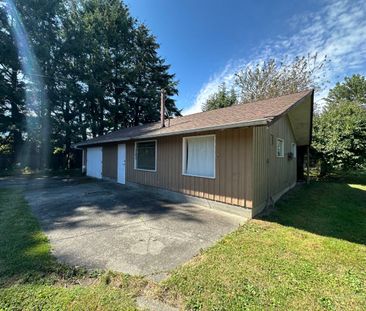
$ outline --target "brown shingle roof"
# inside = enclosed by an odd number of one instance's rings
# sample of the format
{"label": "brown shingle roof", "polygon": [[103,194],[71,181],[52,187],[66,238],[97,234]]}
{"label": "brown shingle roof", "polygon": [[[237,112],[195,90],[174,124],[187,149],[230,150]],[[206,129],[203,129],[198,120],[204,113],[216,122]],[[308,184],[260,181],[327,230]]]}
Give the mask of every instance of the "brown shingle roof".
{"label": "brown shingle roof", "polygon": [[[269,123],[286,112],[303,98],[311,94],[314,90],[307,90],[301,92],[264,100],[243,104],[239,104],[224,108],[189,115],[175,118],[170,120],[170,125],[160,129],[160,122],[157,122],[129,128],[126,128],[76,144],[75,147],[80,147],[89,145],[93,145],[111,142],[125,141],[133,139],[150,138],[187,133],[198,132],[226,128],[243,127],[247,126],[264,125]],[[169,125],[169,120],[165,122]]]}

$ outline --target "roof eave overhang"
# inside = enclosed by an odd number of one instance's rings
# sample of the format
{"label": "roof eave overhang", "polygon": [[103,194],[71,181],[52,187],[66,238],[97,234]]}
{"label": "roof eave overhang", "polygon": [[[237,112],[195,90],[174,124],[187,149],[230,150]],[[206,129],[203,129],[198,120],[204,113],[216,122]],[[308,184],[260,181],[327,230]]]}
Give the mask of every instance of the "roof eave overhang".
{"label": "roof eave overhang", "polygon": [[[290,114],[294,111],[302,104],[307,104],[307,100],[310,105],[309,110],[309,121],[308,128],[307,139],[306,143],[298,143],[298,146],[310,146],[312,139],[313,116],[314,105],[314,90],[312,89],[305,95],[287,109],[280,114],[271,120],[270,124],[274,124],[277,120],[281,118],[287,114],[290,118]],[[290,119],[290,123],[292,123],[291,121]],[[294,132],[295,138],[296,136]]]}
{"label": "roof eave overhang", "polygon": [[272,118],[264,118],[262,119],[258,119],[250,121],[232,123],[223,125],[204,127],[196,129],[191,129],[167,133],[153,134],[141,135],[137,136],[116,138],[102,141],[98,142],[91,142],[79,143],[72,146],[73,148],[78,149],[89,146],[99,145],[111,143],[122,142],[133,140],[137,140],[155,138],[169,136],[173,136],[187,134],[203,132],[218,130],[222,130],[234,128],[244,127],[259,126],[268,125],[272,120]]}
{"label": "roof eave overhang", "polygon": [[305,101],[308,96],[311,96],[311,101],[312,111],[311,113],[313,114],[314,95],[314,89],[313,89],[308,92],[308,93],[298,100],[293,104],[285,110],[280,114],[273,118],[272,119],[270,122],[271,124],[275,122],[279,119],[281,118],[290,111],[294,109],[299,105]]}

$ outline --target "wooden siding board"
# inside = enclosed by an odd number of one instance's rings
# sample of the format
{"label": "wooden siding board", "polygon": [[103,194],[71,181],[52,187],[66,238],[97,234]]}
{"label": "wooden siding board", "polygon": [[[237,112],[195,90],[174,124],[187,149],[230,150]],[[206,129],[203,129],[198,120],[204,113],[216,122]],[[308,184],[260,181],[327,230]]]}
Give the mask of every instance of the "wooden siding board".
{"label": "wooden siding board", "polygon": [[109,178],[115,180],[117,180],[117,169],[118,145],[114,144],[107,144],[109,145],[104,145],[102,148],[102,174],[103,178]]}
{"label": "wooden siding board", "polygon": [[226,204],[231,204],[232,182],[232,173],[233,173],[231,169],[232,157],[232,144],[229,144],[228,141],[232,135],[232,130],[227,130],[229,131],[225,131],[225,141],[227,142],[225,150],[225,162],[224,160],[225,166],[225,180],[223,180],[225,188],[224,192],[225,200]]}
{"label": "wooden siding board", "polygon": [[[231,204],[232,204],[232,200],[233,196],[232,197],[233,189],[233,173],[234,173],[232,168],[233,166],[233,144],[227,144],[226,153],[226,173],[226,178],[225,178],[227,182],[225,183],[226,189],[225,188],[226,203]],[[227,143],[232,137],[233,139],[233,130],[231,130],[226,132],[226,139]]]}
{"label": "wooden siding board", "polygon": [[228,203],[226,202],[227,192],[227,187],[228,183],[227,179],[227,175],[228,161],[226,161],[227,157],[227,151],[228,147],[227,140],[227,135],[230,130],[226,131],[222,131],[223,150],[222,151],[223,155],[221,159],[220,166],[222,169],[222,178],[220,178],[221,190],[220,189],[221,198],[222,202]]}
{"label": "wooden siding board", "polygon": [[240,143],[238,146],[238,205],[243,206],[245,205],[245,202],[243,198],[245,197],[245,189],[243,180],[244,176],[245,175],[240,172],[243,172],[244,164],[243,166],[244,160],[244,144],[241,142],[244,141],[243,132],[241,128],[238,132],[238,141],[239,139]]}
{"label": "wooden siding board", "polygon": [[[292,129],[287,116],[284,116],[271,125],[268,130],[266,127],[257,127],[254,132],[253,139],[253,149],[254,155],[253,168],[254,172],[253,176],[254,196],[254,204],[258,206],[266,202],[268,196],[274,196],[296,182],[296,159],[289,160],[287,156],[291,149],[291,143],[295,142],[295,140]],[[276,157],[276,138],[282,138],[285,142],[285,156],[281,158]],[[267,163],[267,159],[270,161]]]}
{"label": "wooden siding board", "polygon": [[[176,191],[178,187],[178,182],[177,180],[178,174],[171,173],[179,170],[176,170],[178,158],[178,153],[176,152],[175,151],[172,155],[172,164],[170,168],[170,173],[172,176],[172,180],[171,189],[174,191]],[[176,137],[173,137],[172,141],[174,146],[178,146],[176,142]]]}
{"label": "wooden siding board", "polygon": [[254,192],[254,205],[259,204],[265,202],[267,196],[268,182],[268,161],[267,163],[268,156],[268,152],[271,143],[269,139],[267,127],[257,127],[254,132],[253,146],[254,154],[254,179],[253,183],[255,191]]}
{"label": "wooden siding board", "polygon": [[253,179],[247,173],[251,174],[250,163],[245,162],[253,160],[249,155],[251,152],[252,128],[242,128],[209,132],[204,134],[200,133],[196,135],[216,134],[216,175],[214,179],[186,176],[182,175],[182,147],[183,135],[167,137],[162,137],[157,139],[157,172],[147,172],[134,169],[134,142],[127,142],[126,173],[126,181],[150,185],[201,197],[235,205],[244,206],[246,200],[252,201],[250,180]]}
{"label": "wooden siding board", "polygon": [[[270,129],[273,134],[274,138],[274,144],[272,145],[271,156],[272,163],[271,164],[271,195],[274,195],[295,182],[296,182],[296,160],[288,160],[287,155],[291,147],[291,143],[295,141],[289,122],[288,118],[289,117],[285,116],[272,125]],[[284,150],[285,148],[285,156],[282,158],[277,158],[275,154],[276,138],[283,138],[285,143]]]}
{"label": "wooden siding board", "polygon": [[[238,155],[239,151],[239,146],[237,145],[233,145],[232,148],[233,155],[232,160],[233,181],[232,194],[232,204],[237,205],[238,205],[239,189],[238,185],[239,183],[239,166],[240,160]],[[233,140],[235,141],[239,141],[239,131],[234,131],[233,136]]]}
{"label": "wooden siding board", "polygon": [[[172,155],[170,155],[171,159],[164,164],[165,165],[167,166],[166,171],[167,169],[167,184],[166,184],[169,189],[171,189],[171,183],[172,185],[171,178],[172,178],[171,174],[172,168],[170,167],[174,164],[171,162],[175,161],[172,159]],[[170,152],[169,139],[167,142],[167,153],[170,154]],[[160,169],[164,169],[163,167]],[[160,139],[159,141],[161,141]]]}
{"label": "wooden siding board", "polygon": [[220,135],[217,134],[216,137],[216,158],[215,170],[216,174],[214,184],[214,200],[216,201],[220,201],[220,184],[218,181],[221,175],[220,166],[221,157],[222,147],[220,136]]}
{"label": "wooden siding board", "polygon": [[252,132],[247,131],[246,134],[246,141],[249,143],[247,144],[248,148],[246,153],[245,170],[246,174],[245,174],[247,189],[247,194],[246,207],[251,208],[252,206],[253,197],[252,186],[252,168],[253,164],[252,149]]}
{"label": "wooden siding board", "polygon": [[[165,148],[165,141],[160,141],[157,151],[158,155],[158,161],[159,165],[158,170],[159,173],[161,169],[160,166],[161,165],[165,166],[166,160],[166,156],[165,158],[166,153]],[[159,174],[159,185],[157,186],[161,186],[165,181],[165,174]]]}
{"label": "wooden siding board", "polygon": [[199,178],[199,185],[200,185],[199,189],[200,189],[199,193],[199,197],[205,197],[206,193],[205,195],[205,186],[207,179],[205,178]]}
{"label": "wooden siding board", "polygon": [[221,148],[220,155],[219,163],[218,161],[220,175],[218,180],[219,188],[219,192],[218,190],[219,196],[219,201],[224,202],[224,198],[223,194],[225,190],[224,187],[222,180],[223,181],[224,181],[226,177],[225,175],[226,169],[224,164],[224,160],[226,156],[225,154],[226,146],[225,141],[225,137],[222,132],[221,132],[219,136],[220,138],[220,144]]}

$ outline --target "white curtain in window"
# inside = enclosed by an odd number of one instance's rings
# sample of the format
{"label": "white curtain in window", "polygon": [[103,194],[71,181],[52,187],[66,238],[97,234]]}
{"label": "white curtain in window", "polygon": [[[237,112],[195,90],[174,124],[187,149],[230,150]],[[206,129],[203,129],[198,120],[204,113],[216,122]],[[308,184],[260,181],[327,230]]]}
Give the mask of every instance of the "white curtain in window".
{"label": "white curtain in window", "polygon": [[210,177],[214,177],[215,157],[214,136],[206,136],[202,137],[194,137],[186,139],[186,173],[190,175],[203,176]]}

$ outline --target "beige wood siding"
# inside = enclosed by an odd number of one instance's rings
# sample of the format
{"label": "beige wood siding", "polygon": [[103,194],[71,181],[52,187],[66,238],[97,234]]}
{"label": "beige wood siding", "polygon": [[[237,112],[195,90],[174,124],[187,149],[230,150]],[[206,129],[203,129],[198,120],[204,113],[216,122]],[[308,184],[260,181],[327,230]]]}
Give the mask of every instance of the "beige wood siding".
{"label": "beige wood siding", "polygon": [[[293,133],[288,117],[284,116],[272,125],[270,127],[270,132],[273,137],[273,144],[271,140],[270,149],[270,166],[271,172],[270,176],[271,186],[271,194],[274,195],[293,185],[296,181],[297,166],[296,159],[288,160],[288,153],[291,152],[291,143],[295,143],[295,139]],[[276,138],[280,138],[284,139],[284,157],[280,158],[276,156]]]}
{"label": "beige wood siding", "polygon": [[269,151],[271,142],[270,141],[269,128],[265,126],[255,127],[253,131],[253,165],[254,171],[253,178],[254,200],[254,208],[266,201],[269,194]]}
{"label": "beige wood siding", "polygon": [[106,145],[103,145],[102,158],[102,174],[103,178],[107,178],[115,180],[117,180],[117,163],[118,149],[118,145],[116,144],[110,144]]}
{"label": "beige wood siding", "polygon": [[[153,172],[143,171],[134,169],[134,142],[128,142],[126,145],[126,181],[131,182],[138,183],[167,189],[195,196],[226,203],[251,208],[253,191],[252,186],[252,159],[253,153],[252,148],[253,128],[241,128],[239,129],[231,129],[211,132],[186,135],[163,137],[157,139],[157,171]],[[183,137],[208,134],[216,134],[216,175],[214,179],[182,175],[182,153]]]}
{"label": "beige wood siding", "polygon": [[[253,149],[254,155],[253,168],[255,173],[253,176],[254,200],[254,204],[256,208],[266,203],[266,200],[277,195],[295,183],[297,178],[296,173],[296,159],[288,159],[288,153],[291,152],[291,144],[295,142],[293,131],[287,115],[278,120],[268,127],[264,126],[256,127],[253,132]],[[276,138],[284,138],[284,157],[276,157]]]}

